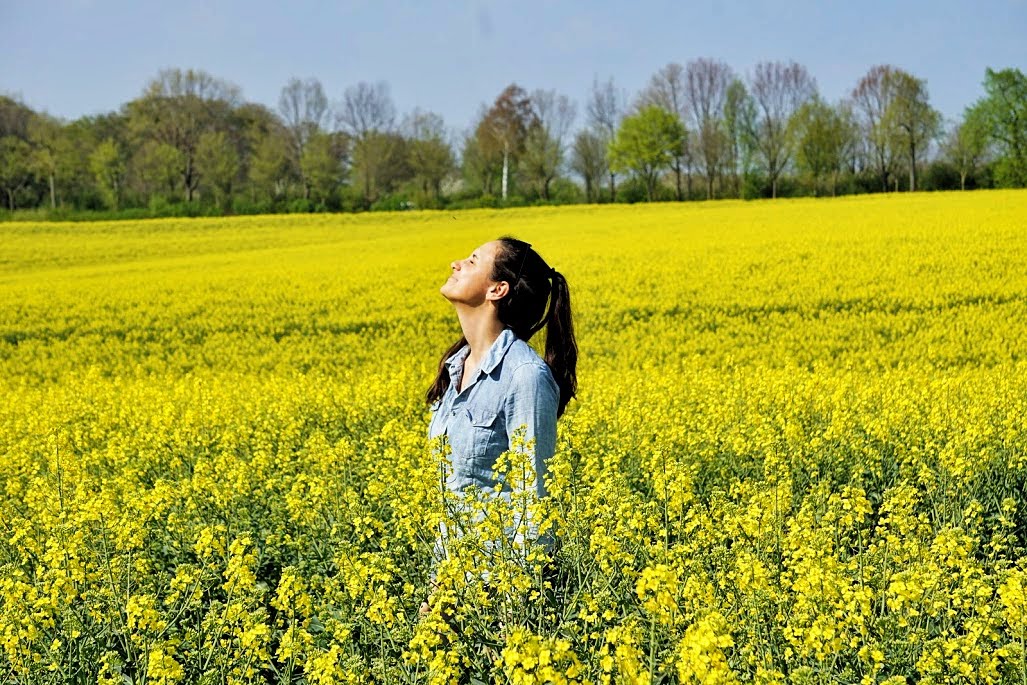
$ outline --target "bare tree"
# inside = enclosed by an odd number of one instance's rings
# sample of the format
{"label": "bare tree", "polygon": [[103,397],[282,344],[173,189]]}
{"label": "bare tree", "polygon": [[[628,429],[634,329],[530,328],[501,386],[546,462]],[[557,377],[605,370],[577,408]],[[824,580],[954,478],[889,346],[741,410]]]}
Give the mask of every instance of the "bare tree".
{"label": "bare tree", "polygon": [[707,183],[707,199],[712,199],[715,178],[721,168],[730,143],[724,124],[725,107],[728,97],[728,89],[734,78],[732,69],[725,63],[705,58],[690,61],[686,68],[684,79],[685,97],[689,116],[686,125],[695,132],[695,145],[697,156]]}
{"label": "bare tree", "polygon": [[[586,109],[590,126],[601,136],[605,147],[614,139],[626,109],[626,96],[623,91],[615,87],[612,77],[601,84],[598,79],[594,79]],[[614,201],[616,196],[616,173],[609,168],[609,180],[610,202]]]}
{"label": "bare tree", "polygon": [[675,175],[677,200],[683,200],[685,195],[682,185],[682,176],[687,175],[688,196],[691,196],[691,162],[695,157],[686,147],[689,143],[688,128],[685,124],[687,112],[685,74],[685,70],[679,63],[668,63],[652,76],[648,85],[639,96],[638,109],[651,105],[656,105],[678,117],[687,134],[681,139],[682,145],[681,150],[676,150],[670,166]]}
{"label": "bare tree", "polygon": [[816,83],[803,66],[793,62],[764,62],[757,64],[750,79],[750,91],[757,107],[756,129],[754,139],[757,151],[762,158],[771,184],[772,197],[776,197],[778,178],[788,163],[792,150],[788,127],[793,114],[816,94]]}
{"label": "bare tree", "polygon": [[586,198],[589,203],[598,201],[599,190],[603,177],[608,173],[608,166],[606,156],[606,142],[600,133],[592,129],[587,128],[579,131],[576,136],[572,146],[570,166],[572,170],[581,176],[585,185]]}
{"label": "bare tree", "polygon": [[328,99],[319,80],[311,78],[304,81],[293,77],[281,90],[278,102],[278,110],[292,134],[297,158],[301,156],[307,141],[311,136],[327,127],[330,117],[330,109]]}
{"label": "bare tree", "polygon": [[354,141],[353,163],[356,174],[363,182],[364,203],[369,205],[377,196],[380,177],[394,152],[393,147],[399,137],[392,135],[396,115],[394,105],[385,82],[370,83],[361,82],[347,88],[337,111],[337,123]]}
{"label": "bare tree", "polygon": [[875,65],[860,80],[851,95],[855,110],[859,113],[866,146],[880,179],[883,192],[888,190],[890,177],[893,172],[895,160],[895,133],[886,115],[895,98],[896,68],[889,65]]}
{"label": "bare tree", "polygon": [[371,132],[385,132],[393,130],[396,114],[387,83],[382,81],[372,84],[363,81],[346,89],[337,114],[337,122],[351,137],[360,138]]}
{"label": "bare tree", "polygon": [[201,100],[212,101],[223,101],[233,106],[240,104],[241,98],[241,91],[238,86],[200,70],[165,69],[159,72],[158,77],[150,82],[146,88],[145,95],[168,98],[191,97]]}
{"label": "bare tree", "polygon": [[521,168],[535,185],[542,199],[549,199],[549,186],[558,173],[563,163],[566,138],[576,116],[576,106],[567,96],[558,94],[554,91],[537,89],[529,96],[534,113],[535,125],[528,130],[521,162]]}
{"label": "bare tree", "polygon": [[568,96],[560,94],[553,90],[537,89],[530,94],[531,103],[539,123],[556,142],[562,146],[566,143],[566,138],[577,116],[577,108],[575,104]]}

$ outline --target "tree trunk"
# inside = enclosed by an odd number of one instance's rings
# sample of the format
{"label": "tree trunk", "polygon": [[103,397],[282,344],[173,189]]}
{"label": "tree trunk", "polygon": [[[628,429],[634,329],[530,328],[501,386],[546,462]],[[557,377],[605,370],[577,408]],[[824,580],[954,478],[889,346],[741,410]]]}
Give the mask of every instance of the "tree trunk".
{"label": "tree trunk", "polygon": [[909,191],[914,193],[916,184],[916,154],[915,143],[910,143],[910,186]]}
{"label": "tree trunk", "polygon": [[611,203],[615,201],[615,190],[616,192],[615,183],[615,174],[611,172],[609,176],[610,200]]}
{"label": "tree trunk", "polygon": [[712,200],[713,196],[713,185],[714,179],[712,175],[707,175],[707,200]]}
{"label": "tree trunk", "polygon": [[504,145],[502,179],[502,199],[504,202],[507,200],[508,182],[509,151],[509,144],[504,143]]}
{"label": "tree trunk", "polygon": [[49,184],[51,204],[51,209],[56,209],[55,188],[55,177],[52,171],[49,175]]}
{"label": "tree trunk", "polygon": [[676,180],[676,197],[679,202],[683,200],[682,188],[681,179],[681,166],[679,161],[675,161],[674,168]]}
{"label": "tree trunk", "polygon": [[191,157],[186,159],[186,165],[184,177],[184,187],[186,202],[191,203],[193,199],[193,161]]}
{"label": "tree trunk", "polygon": [[965,191],[965,182],[967,174],[966,172],[962,171],[960,173],[961,187],[961,191]]}

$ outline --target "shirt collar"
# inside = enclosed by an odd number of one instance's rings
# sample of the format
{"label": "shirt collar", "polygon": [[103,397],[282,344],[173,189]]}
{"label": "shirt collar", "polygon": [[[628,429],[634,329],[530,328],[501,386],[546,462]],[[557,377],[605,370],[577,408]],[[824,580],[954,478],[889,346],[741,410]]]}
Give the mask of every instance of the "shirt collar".
{"label": "shirt collar", "polygon": [[[506,327],[493,343],[479,366],[479,370],[489,374],[499,365],[509,348],[517,338],[511,328]],[[470,351],[469,345],[465,344],[445,361],[449,369],[451,378],[455,377],[454,372],[460,369]]]}

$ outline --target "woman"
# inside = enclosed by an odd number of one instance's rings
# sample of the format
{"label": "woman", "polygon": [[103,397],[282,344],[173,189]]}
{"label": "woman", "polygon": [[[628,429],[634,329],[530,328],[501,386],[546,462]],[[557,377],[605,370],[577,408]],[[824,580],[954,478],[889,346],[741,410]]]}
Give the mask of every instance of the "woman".
{"label": "woman", "polygon": [[[514,435],[523,426],[525,443],[534,439],[532,458],[538,497],[545,496],[546,461],[555,451],[556,421],[576,392],[577,349],[574,337],[567,281],[546,263],[529,244],[508,236],[480,245],[466,258],[451,263],[452,274],[439,290],[454,306],[464,335],[443,354],[435,380],[426,395],[433,412],[428,434],[431,439],[445,434],[451,449],[451,467],[446,475],[446,486],[457,493],[474,486],[491,493],[500,483],[492,469],[499,454],[515,448]],[[545,327],[545,360],[527,344],[533,335]],[[441,558],[446,530],[435,553]]]}

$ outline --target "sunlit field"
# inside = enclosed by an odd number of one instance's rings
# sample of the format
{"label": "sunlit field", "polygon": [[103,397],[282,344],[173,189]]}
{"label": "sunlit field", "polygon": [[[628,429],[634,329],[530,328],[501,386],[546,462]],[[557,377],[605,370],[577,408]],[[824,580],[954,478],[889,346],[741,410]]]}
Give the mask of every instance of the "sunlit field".
{"label": "sunlit field", "polygon": [[[329,216],[319,215],[104,223],[0,225],[0,683],[449,683],[466,673],[486,683],[1027,683],[1027,190],[798,200]],[[438,293],[452,261],[505,232],[529,241],[569,280],[580,348],[579,395],[561,420],[544,514],[559,540],[553,574],[512,548],[488,557],[481,547],[511,513],[492,503],[485,521],[453,545],[429,613],[422,617],[434,530],[457,510],[439,488],[440,460],[427,441],[428,410],[423,398],[443,350],[461,334],[453,309]]]}

